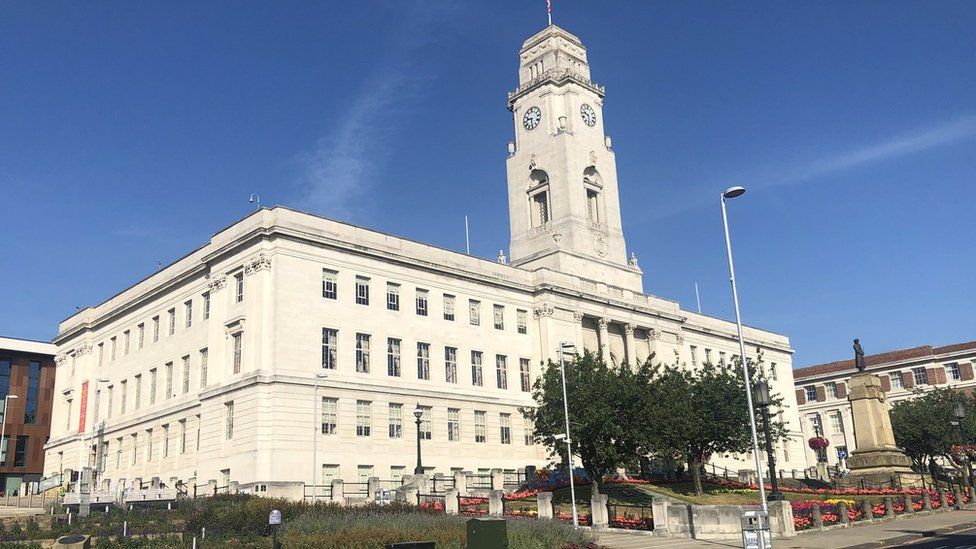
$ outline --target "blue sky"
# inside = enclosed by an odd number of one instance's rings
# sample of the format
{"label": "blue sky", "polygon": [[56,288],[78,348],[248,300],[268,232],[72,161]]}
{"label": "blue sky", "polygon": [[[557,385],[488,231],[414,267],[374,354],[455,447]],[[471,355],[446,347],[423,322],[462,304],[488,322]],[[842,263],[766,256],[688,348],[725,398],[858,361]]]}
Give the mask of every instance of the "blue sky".
{"label": "blue sky", "polygon": [[[505,147],[513,131],[505,93],[516,86],[517,51],[522,41],[545,25],[545,1],[531,2],[170,2],[2,3],[0,20],[0,197],[4,219],[0,243],[0,334],[46,340],[75,308],[99,302],[207,241],[210,234],[250,212],[248,193],[259,193],[263,203],[287,205],[462,251],[464,214],[471,218],[473,254],[491,258],[508,242]],[[969,2],[592,2],[553,0],[555,22],[581,37],[589,50],[593,79],[607,87],[605,122],[616,149],[626,237],[645,271],[645,291],[695,307],[694,281],[700,284],[703,313],[731,316],[718,195],[734,183],[750,188],[730,209],[744,321],[791,336],[797,366],[849,357],[851,337],[860,337],[867,352],[976,339],[976,32],[976,4]]]}

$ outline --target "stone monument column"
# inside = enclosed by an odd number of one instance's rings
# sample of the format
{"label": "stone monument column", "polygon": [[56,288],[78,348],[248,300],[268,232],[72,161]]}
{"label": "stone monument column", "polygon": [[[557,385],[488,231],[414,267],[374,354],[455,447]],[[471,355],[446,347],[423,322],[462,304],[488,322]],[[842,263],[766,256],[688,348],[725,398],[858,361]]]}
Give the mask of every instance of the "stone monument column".
{"label": "stone monument column", "polygon": [[898,448],[894,437],[884,391],[881,384],[880,377],[863,371],[850,377],[848,399],[851,406],[856,448],[848,459],[847,464],[851,471],[850,478],[855,481],[862,479],[877,483],[889,482],[893,477],[909,475],[914,479],[918,475],[911,470],[911,459]]}

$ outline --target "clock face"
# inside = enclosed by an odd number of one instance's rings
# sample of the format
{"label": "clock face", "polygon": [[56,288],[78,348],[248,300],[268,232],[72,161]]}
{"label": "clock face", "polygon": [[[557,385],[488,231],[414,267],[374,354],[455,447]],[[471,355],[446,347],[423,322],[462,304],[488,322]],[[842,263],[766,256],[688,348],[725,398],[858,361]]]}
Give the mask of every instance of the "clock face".
{"label": "clock face", "polygon": [[592,127],[596,124],[596,114],[593,108],[588,104],[584,104],[581,106],[580,111],[582,119],[587,126]]}
{"label": "clock face", "polygon": [[523,125],[525,129],[531,131],[539,125],[542,115],[541,111],[537,106],[533,106],[526,111],[523,117]]}

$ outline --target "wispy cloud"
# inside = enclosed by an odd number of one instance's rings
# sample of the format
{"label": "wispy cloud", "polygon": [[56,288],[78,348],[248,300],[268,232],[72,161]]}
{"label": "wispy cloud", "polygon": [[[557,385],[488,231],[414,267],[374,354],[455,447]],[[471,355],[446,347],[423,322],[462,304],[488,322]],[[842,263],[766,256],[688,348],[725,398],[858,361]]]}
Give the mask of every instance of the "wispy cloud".
{"label": "wispy cloud", "polygon": [[406,122],[410,104],[416,101],[427,77],[417,66],[416,60],[421,47],[439,34],[433,31],[455,7],[452,1],[417,1],[409,4],[394,39],[394,48],[366,74],[360,90],[342,116],[330,125],[332,129],[318,140],[313,150],[301,155],[303,170],[300,182],[304,195],[301,201],[304,208],[314,213],[345,220],[354,220],[364,215],[361,198],[371,192],[375,177],[388,157],[389,144]]}

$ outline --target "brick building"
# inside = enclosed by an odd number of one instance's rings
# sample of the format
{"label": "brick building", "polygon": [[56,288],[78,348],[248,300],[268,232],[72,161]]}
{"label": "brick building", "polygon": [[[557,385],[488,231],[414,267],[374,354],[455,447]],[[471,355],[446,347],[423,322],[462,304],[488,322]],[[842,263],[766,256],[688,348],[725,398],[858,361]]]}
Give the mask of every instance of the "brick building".
{"label": "brick building", "polygon": [[[55,382],[55,345],[45,342],[0,337],[0,413],[4,426],[3,442],[0,448],[0,490],[11,493],[19,491],[22,483],[40,480],[44,467],[44,446],[50,435],[53,394]],[[10,395],[5,417],[2,417],[4,399]]]}

